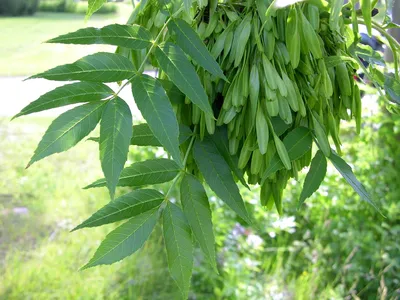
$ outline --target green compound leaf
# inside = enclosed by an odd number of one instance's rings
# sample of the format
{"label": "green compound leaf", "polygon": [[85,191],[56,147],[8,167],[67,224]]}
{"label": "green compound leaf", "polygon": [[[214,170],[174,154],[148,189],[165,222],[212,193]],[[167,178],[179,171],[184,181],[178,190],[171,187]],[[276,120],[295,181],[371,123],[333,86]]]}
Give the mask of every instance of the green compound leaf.
{"label": "green compound leaf", "polygon": [[372,199],[370,195],[365,188],[358,180],[355,176],[350,166],[340,157],[333,151],[332,152],[329,158],[329,159],[333,164],[335,167],[343,177],[359,195],[363,200],[367,202],[374,207],[377,211],[381,213],[379,209]]}
{"label": "green compound leaf", "polygon": [[41,96],[36,100],[32,102],[21,110],[18,114],[13,117],[13,119],[24,115],[28,115],[33,113],[78,103],[93,102],[104,99],[113,95],[113,90],[107,86],[101,83],[85,82],[79,82],[77,83],[68,84],[57,88]]}
{"label": "green compound leaf", "polygon": [[127,103],[119,97],[108,102],[104,110],[100,124],[100,141],[99,145],[101,166],[106,179],[111,198],[113,199],[116,187],[118,183],[120,174],[124,167],[128,154],[130,142],[132,135],[132,117],[130,109]]}
{"label": "green compound leaf", "polygon": [[201,248],[214,270],[217,271],[215,247],[215,240],[213,230],[212,217],[207,195],[201,183],[193,175],[187,174],[182,178],[180,193],[184,213],[188,221],[193,233]]}
{"label": "green compound leaf", "polygon": [[98,265],[108,265],[117,262],[139,250],[143,245],[150,235],[156,224],[158,213],[158,209],[154,209],[135,216],[125,223],[109,233],[96,251],[93,257],[86,265],[81,268],[81,270],[89,268]]}
{"label": "green compound leaf", "polygon": [[72,109],[62,114],[53,121],[45,133],[27,167],[40,160],[50,155],[68,150],[74,146],[92,131],[100,120],[106,101],[85,104]]}
{"label": "green compound leaf", "polygon": [[216,146],[213,142],[210,137],[205,137],[203,141],[196,140],[193,154],[197,165],[207,183],[220,199],[226,203],[230,207],[244,220],[250,224],[251,222],[245,207],[244,203],[237,186],[233,179],[229,165],[226,162]]}
{"label": "green compound leaf", "polygon": [[[172,160],[162,158],[160,159],[156,159],[143,161],[135,163],[128,167],[124,169],[121,173],[117,186],[129,186],[136,187],[140,186],[157,184],[166,182],[170,181],[175,178],[179,171],[180,171],[180,167]],[[98,180],[84,188],[85,189],[98,187],[102,187],[106,186],[106,181],[104,178]]]}
{"label": "green compound leaf", "polygon": [[[130,145],[143,146],[147,146],[162,147],[161,143],[157,139],[154,135],[147,123],[135,125],[133,127],[133,135],[130,142]],[[179,143],[182,144],[192,136],[193,134],[189,127],[180,123],[179,128]],[[99,142],[99,137],[92,137],[87,140]]]}
{"label": "green compound leaf", "polygon": [[238,167],[238,159],[237,155],[231,155],[229,151],[228,138],[227,128],[221,126],[216,128],[215,132],[211,137],[221,155],[222,155],[232,171],[240,181],[246,188],[250,189],[245,180],[243,176],[243,172]]}
{"label": "green compound leaf", "polygon": [[171,276],[177,284],[182,296],[182,299],[187,299],[191,280],[193,265],[193,246],[191,230],[181,209],[176,205],[169,202],[168,203],[163,212],[163,232],[169,270]]}
{"label": "green compound leaf", "polygon": [[[297,128],[288,133],[286,137],[282,140],[288,153],[290,160],[292,161],[303,156],[306,152],[310,150],[312,145],[312,137],[311,132],[308,128],[302,127],[297,127]],[[271,159],[270,163],[262,178],[261,184],[273,173],[284,168],[284,166],[277,153]]]}
{"label": "green compound leaf", "polygon": [[194,68],[185,55],[185,53],[177,46],[170,42],[168,42],[155,48],[155,56],[161,68],[168,76],[175,85],[196,105],[203,111],[213,117],[213,112],[206,93]]}
{"label": "green compound leaf", "polygon": [[73,231],[87,227],[94,227],[119,221],[136,216],[153,209],[159,207],[164,199],[164,195],[155,190],[149,189],[139,189],[141,190],[136,190],[122,196],[112,201],[96,212],[92,216],[72,230]]}
{"label": "green compound leaf", "polygon": [[174,111],[165,91],[160,82],[150,76],[144,75],[138,75],[132,81],[132,92],[136,103],[143,116],[156,138],[171,155],[178,164],[182,166],[182,161],[179,146],[179,126]]}
{"label": "green compound leaf", "polygon": [[107,1],[108,0],[88,0],[88,8],[86,14],[86,20],[89,19],[91,15],[102,7]]}
{"label": "green compound leaf", "polygon": [[87,27],[89,28],[80,29],[74,32],[59,36],[48,41],[48,43],[77,44],[85,45],[98,44],[108,44],[137,50],[144,49],[151,45],[152,38],[150,32],[146,29],[138,25],[127,25],[113,24],[101,28]]}
{"label": "green compound leaf", "polygon": [[27,79],[42,78],[50,80],[63,81],[70,81],[77,80],[93,82],[117,82],[132,77],[135,73],[135,68],[131,61],[127,58],[121,55],[112,53],[98,52],[84,57],[71,64],[62,65],[30,77]]}
{"label": "green compound leaf", "polygon": [[299,202],[297,207],[300,207],[308,197],[309,197],[318,189],[324,178],[326,174],[327,166],[327,161],[325,156],[320,149],[316,154],[312,160],[311,163],[310,169],[305,179],[303,189],[301,193]]}
{"label": "green compound leaf", "polygon": [[168,23],[168,29],[175,33],[176,41],[177,45],[191,57],[195,61],[206,70],[215,76],[223,79],[227,81],[227,79],[223,73],[219,65],[212,56],[196,32],[190,27],[188,23],[180,19],[176,19]]}

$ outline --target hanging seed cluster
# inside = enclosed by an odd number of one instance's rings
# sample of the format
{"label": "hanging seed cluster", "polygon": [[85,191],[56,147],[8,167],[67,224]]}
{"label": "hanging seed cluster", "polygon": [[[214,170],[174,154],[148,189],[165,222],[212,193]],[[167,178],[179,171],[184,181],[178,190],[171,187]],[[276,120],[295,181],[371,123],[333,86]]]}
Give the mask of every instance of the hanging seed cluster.
{"label": "hanging seed cluster", "polygon": [[[360,131],[361,115],[361,105],[360,92],[354,78],[355,74],[346,43],[347,37],[353,33],[346,30],[346,13],[342,13],[342,3],[331,8],[330,13],[310,3],[299,3],[280,9],[273,9],[269,1],[258,0],[229,3],[221,3],[213,1],[201,3],[192,18],[187,18],[223,70],[227,80],[214,77],[198,66],[197,71],[213,107],[215,118],[204,113],[187,98],[183,102],[175,104],[178,122],[197,128],[201,138],[208,134],[214,134],[216,126],[226,126],[228,135],[230,155],[238,155],[238,167],[246,173],[248,184],[262,184],[261,193],[261,203],[270,207],[275,203],[280,212],[282,192],[290,177],[296,178],[299,170],[311,163],[312,149],[294,161],[290,156],[282,140],[288,132],[300,126],[312,129],[316,143],[325,156],[329,157],[331,150],[328,138],[330,135],[339,153],[341,144],[339,136],[340,120],[356,120],[357,133]],[[154,5],[148,5],[136,21],[157,36],[167,18],[168,13]],[[265,172],[276,152],[285,168],[274,173],[263,179]],[[200,177],[194,160],[189,156],[187,168]],[[137,52],[133,54],[139,63],[146,52]],[[161,73],[159,78],[165,78],[165,74]],[[168,39],[168,32],[162,34]]]}

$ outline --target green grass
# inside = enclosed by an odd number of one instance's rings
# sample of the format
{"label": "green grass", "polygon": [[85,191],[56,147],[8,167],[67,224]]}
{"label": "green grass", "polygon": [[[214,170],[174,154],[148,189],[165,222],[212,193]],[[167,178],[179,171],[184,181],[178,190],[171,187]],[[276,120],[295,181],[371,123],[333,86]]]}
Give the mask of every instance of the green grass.
{"label": "green grass", "polygon": [[101,27],[113,23],[125,23],[128,18],[132,7],[128,4],[120,3],[118,13],[114,14],[100,15],[93,15],[87,23],[85,23],[83,14],[55,13],[50,13],[38,12],[34,16],[12,17],[0,17],[0,38],[1,42],[0,53],[0,76],[24,76],[34,74],[64,63],[70,63],[85,55],[100,51],[113,51],[115,47],[98,45],[90,46],[85,46],[54,44],[45,44],[44,42],[49,39],[87,26]]}
{"label": "green grass", "polygon": [[[71,229],[109,201],[109,196],[105,189],[82,190],[81,187],[102,176],[98,158],[97,144],[93,142],[84,142],[65,153],[54,155],[33,165],[25,171],[25,166],[51,119],[28,118],[11,122],[5,119],[0,119],[0,138],[1,142],[0,155],[0,233],[0,272],[2,276],[0,287],[0,299],[143,299],[142,295],[152,295],[151,299],[168,299],[172,283],[167,274],[165,257],[159,227],[153,234],[150,241],[139,253],[111,266],[92,268],[81,272],[77,271],[93,254],[99,243],[115,225],[69,233]],[[135,159],[153,154],[144,151],[136,151],[130,158]],[[15,208],[27,208],[28,214],[14,213]]]}

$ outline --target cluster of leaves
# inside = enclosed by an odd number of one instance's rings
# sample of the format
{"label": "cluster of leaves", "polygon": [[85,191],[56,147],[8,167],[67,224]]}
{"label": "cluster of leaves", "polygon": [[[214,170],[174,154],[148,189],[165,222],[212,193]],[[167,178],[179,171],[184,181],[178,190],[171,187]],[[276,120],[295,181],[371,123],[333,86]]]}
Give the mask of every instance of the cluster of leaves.
{"label": "cluster of leaves", "polygon": [[[98,53],[84,57],[73,63],[60,66],[30,77],[61,81],[79,81],[56,88],[25,107],[16,117],[71,104],[82,104],[62,114],[53,121],[40,142],[28,166],[50,155],[68,150],[87,136],[100,124],[100,137],[93,139],[98,142],[102,169],[105,177],[91,184],[86,188],[107,186],[112,201],[74,229],[99,226],[129,219],[107,235],[92,258],[82,269],[104,264],[111,264],[137,251],[147,240],[157,222],[161,217],[170,273],[180,289],[183,298],[187,298],[193,266],[193,247],[196,240],[212,267],[216,270],[215,250],[211,211],[203,184],[203,179],[217,195],[245,221],[250,224],[252,218],[247,211],[235,180],[237,178],[247,186],[242,174],[237,165],[238,157],[230,155],[226,130],[224,126],[216,128],[214,135],[206,135],[200,138],[196,126],[188,127],[178,123],[173,105],[175,98],[184,95],[205,114],[213,116],[213,110],[193,64],[195,63],[214,76],[226,80],[221,69],[196,32],[179,17],[182,12],[191,10],[191,1],[173,2],[176,11],[170,12],[156,37],[140,25],[111,25],[101,28],[87,28],[52,39],[49,43],[80,44],[106,44],[118,46],[117,53]],[[310,149],[312,142],[312,131],[305,127],[297,127],[284,137],[282,147],[286,147],[289,160],[297,159]],[[327,163],[325,156],[319,150],[313,160],[301,196],[302,202],[317,189],[324,177]],[[162,146],[173,159],[162,158],[137,162],[124,169],[130,145],[147,146]],[[328,158],[361,197],[372,204],[371,198],[361,183],[357,180],[348,164],[333,151]],[[130,83],[135,101],[146,123],[133,126],[130,108],[118,93]],[[167,75],[168,79],[153,78],[142,73],[148,60]],[[267,171],[272,174],[285,166],[277,153],[272,159]],[[143,187],[172,181],[169,189],[164,195],[157,190]],[[132,192],[114,199],[117,186],[127,186],[135,188]],[[192,155],[200,173],[193,174],[186,169],[189,155]],[[171,192],[180,183],[180,206],[169,197]],[[99,8],[105,1],[89,1],[89,15]],[[120,82],[120,89],[116,92],[104,84],[111,82]],[[134,12],[132,19],[147,5],[143,0]],[[168,39],[163,43],[158,42],[168,32]],[[138,57],[142,58],[139,63],[135,61]],[[145,55],[131,55],[138,52]]]}

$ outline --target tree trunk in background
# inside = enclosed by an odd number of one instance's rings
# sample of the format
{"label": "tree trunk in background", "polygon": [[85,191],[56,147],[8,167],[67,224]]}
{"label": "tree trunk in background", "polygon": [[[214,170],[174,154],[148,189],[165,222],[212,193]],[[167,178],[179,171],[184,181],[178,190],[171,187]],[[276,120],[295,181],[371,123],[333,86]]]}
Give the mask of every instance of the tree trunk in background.
{"label": "tree trunk in background", "polygon": [[[400,24],[400,0],[394,0],[392,11],[392,21],[395,23]],[[396,40],[400,42],[400,29],[396,28],[392,28],[387,31],[396,39]],[[391,52],[390,49],[386,49],[385,52],[385,60],[389,62],[391,62],[393,61],[393,57]]]}

